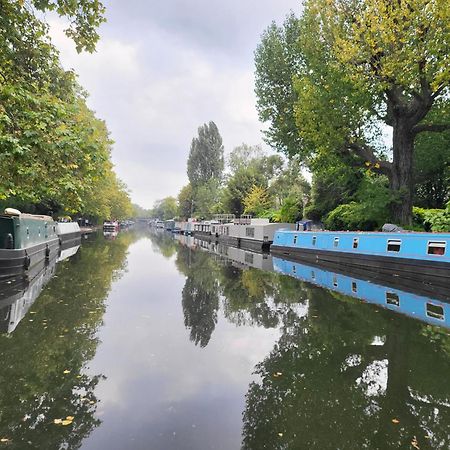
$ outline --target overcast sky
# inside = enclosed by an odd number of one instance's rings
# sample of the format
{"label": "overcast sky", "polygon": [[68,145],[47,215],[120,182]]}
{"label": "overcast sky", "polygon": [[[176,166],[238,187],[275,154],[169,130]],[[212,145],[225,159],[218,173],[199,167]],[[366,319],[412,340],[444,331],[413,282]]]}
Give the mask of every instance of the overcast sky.
{"label": "overcast sky", "polygon": [[107,10],[107,23],[100,27],[101,39],[94,54],[77,54],[73,44],[63,33],[64,22],[50,18],[52,40],[61,52],[62,63],[66,69],[72,68],[78,73],[80,82],[90,94],[88,104],[107,124],[114,142],[113,159],[118,175],[130,188],[133,201],[147,208],[152,207],[155,200],[171,195],[176,196],[182,186],[187,183],[186,163],[191,141],[200,125],[211,120],[216,123],[222,136],[226,153],[242,142],[249,144],[262,143],[261,127],[255,109],[253,53],[265,28],[274,20],[281,23],[290,9],[298,13],[300,0],[155,0],[104,0]]}

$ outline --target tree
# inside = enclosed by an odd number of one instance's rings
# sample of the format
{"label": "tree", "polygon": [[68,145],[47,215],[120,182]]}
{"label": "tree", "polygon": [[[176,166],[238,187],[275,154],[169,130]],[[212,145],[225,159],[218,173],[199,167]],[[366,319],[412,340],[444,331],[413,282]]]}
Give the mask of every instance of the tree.
{"label": "tree", "polygon": [[151,216],[157,218],[164,220],[172,219],[176,216],[178,211],[177,202],[174,197],[167,197],[163,199],[156,201],[153,208]]}
{"label": "tree", "polygon": [[194,209],[196,217],[209,218],[212,214],[216,214],[220,213],[222,209],[220,196],[221,192],[219,181],[214,179],[211,180],[197,188],[194,201],[195,209]]}
{"label": "tree", "polygon": [[414,152],[414,169],[415,205],[426,208],[444,208],[446,203],[450,198],[449,186],[450,184],[450,131],[438,134],[434,133],[422,133],[417,139]]}
{"label": "tree", "polygon": [[181,189],[178,195],[178,215],[182,218],[186,219],[192,216],[193,212],[194,204],[193,192],[191,184],[188,184]]}
{"label": "tree", "polygon": [[[348,164],[363,167],[367,162],[373,170],[388,176],[392,195],[392,217],[398,223],[409,223],[411,219],[414,140],[422,132],[438,132],[449,128],[450,124],[430,121],[434,110],[449,107],[447,101],[449,74],[446,61],[448,50],[449,30],[447,25],[450,13],[450,7],[446,1],[410,0],[401,2],[346,0],[307,0],[300,23],[298,52],[304,65],[294,73],[288,65],[291,77],[295,77],[294,87],[298,97],[295,103],[296,124],[302,141],[299,151],[305,160],[327,152],[333,152],[346,160]],[[378,139],[382,125],[393,127],[392,162],[388,161]],[[258,70],[269,72],[274,68],[265,63]],[[271,90],[259,90],[268,98]],[[279,128],[271,115],[272,127]],[[284,74],[282,70],[276,77],[281,80]],[[265,49],[268,45],[264,40],[262,44]],[[285,99],[291,98],[287,92]],[[278,40],[283,47],[285,42]]]}
{"label": "tree", "polygon": [[252,161],[258,160],[266,156],[265,153],[260,145],[256,145],[252,146],[244,143],[239,146],[234,148],[230,154],[228,158],[228,166],[231,172],[232,173],[236,173],[238,170],[247,168],[251,165]]}
{"label": "tree", "polygon": [[[95,45],[99,39],[97,29],[102,23],[106,21],[105,15],[105,6],[98,0],[76,0],[72,1],[62,0],[31,0],[30,3],[38,10],[42,12],[49,11],[55,11],[59,16],[66,17],[69,21],[70,25],[65,31],[66,35],[74,41],[78,52],[85,50],[92,52],[95,50]],[[18,2],[23,5],[24,1]],[[2,4],[7,0],[2,0]]]}
{"label": "tree", "polygon": [[194,190],[198,187],[213,179],[221,180],[224,167],[224,150],[221,137],[218,129],[215,123],[211,121],[207,124],[202,125],[198,130],[198,137],[193,138],[187,163],[187,172],[190,183]]}
{"label": "tree", "polygon": [[254,185],[248,194],[243,201],[245,209],[244,208],[244,213],[253,215],[259,218],[263,213],[268,211],[272,207],[273,203],[272,199],[270,197],[267,189]]}
{"label": "tree", "polygon": [[267,143],[276,149],[290,156],[297,154],[302,144],[295,119],[294,108],[298,97],[295,89],[293,76],[300,71],[303,66],[303,57],[297,46],[298,37],[300,32],[299,19],[292,13],[286,17],[283,27],[279,27],[273,22],[263,34],[261,40],[255,52],[255,90],[257,98],[257,108],[260,120],[264,122],[269,122],[269,128],[265,134]]}

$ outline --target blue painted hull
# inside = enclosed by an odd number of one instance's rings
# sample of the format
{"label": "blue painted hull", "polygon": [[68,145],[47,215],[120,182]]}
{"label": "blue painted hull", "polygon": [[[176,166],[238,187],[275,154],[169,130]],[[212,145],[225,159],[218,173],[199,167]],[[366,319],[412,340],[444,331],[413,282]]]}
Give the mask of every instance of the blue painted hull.
{"label": "blue painted hull", "polygon": [[300,260],[335,263],[351,267],[359,267],[387,274],[395,274],[408,277],[422,277],[431,283],[447,284],[450,280],[450,234],[418,233],[373,233],[351,232],[297,232],[281,230],[276,233],[271,250],[276,254]]}

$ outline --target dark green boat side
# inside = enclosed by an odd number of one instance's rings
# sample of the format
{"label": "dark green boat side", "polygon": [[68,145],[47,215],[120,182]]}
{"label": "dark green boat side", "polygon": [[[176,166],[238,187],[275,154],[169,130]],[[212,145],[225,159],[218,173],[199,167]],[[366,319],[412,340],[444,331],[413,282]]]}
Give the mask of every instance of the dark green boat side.
{"label": "dark green boat side", "polygon": [[58,239],[56,224],[51,217],[26,214],[23,214],[18,211],[6,209],[5,214],[0,216],[0,277],[11,276],[19,274],[31,268],[43,260],[50,259],[56,256],[59,250],[59,237]]}

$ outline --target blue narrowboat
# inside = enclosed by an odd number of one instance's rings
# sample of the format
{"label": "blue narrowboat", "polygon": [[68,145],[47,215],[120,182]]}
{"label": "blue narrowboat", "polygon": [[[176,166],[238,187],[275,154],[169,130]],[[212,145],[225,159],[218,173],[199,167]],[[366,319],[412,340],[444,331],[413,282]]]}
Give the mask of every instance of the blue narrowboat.
{"label": "blue narrowboat", "polygon": [[450,328],[450,303],[437,299],[394,288],[362,279],[333,272],[317,267],[273,257],[273,263],[275,271],[340,293],[414,318],[433,325]]}
{"label": "blue narrowboat", "polygon": [[274,242],[271,248],[273,253],[300,260],[330,262],[349,267],[356,267],[388,274],[393,274],[410,277],[421,277],[429,282],[447,285],[450,280],[450,234],[439,233],[391,232],[364,232],[298,231],[278,230],[275,235]]}
{"label": "blue narrowboat", "polygon": [[0,277],[15,275],[31,268],[35,265],[43,260],[49,260],[57,255],[59,251],[59,239],[57,233],[57,224],[51,217],[39,215],[24,214],[17,210],[8,208],[3,215],[0,215]]}

